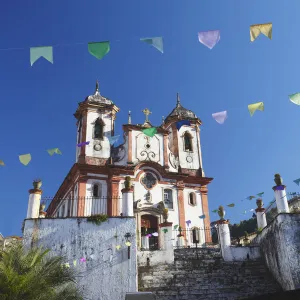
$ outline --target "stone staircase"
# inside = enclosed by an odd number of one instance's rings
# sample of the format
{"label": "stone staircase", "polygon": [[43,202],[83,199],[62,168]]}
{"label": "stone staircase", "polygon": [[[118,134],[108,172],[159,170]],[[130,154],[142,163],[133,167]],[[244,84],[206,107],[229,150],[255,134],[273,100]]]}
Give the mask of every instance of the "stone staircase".
{"label": "stone staircase", "polygon": [[173,264],[163,264],[151,266],[151,260],[148,266],[141,266],[138,270],[139,291],[150,291],[156,294],[157,300],[195,300],[206,299],[223,300],[246,299],[252,296],[261,295],[282,290],[278,283],[273,279],[261,260],[240,262],[224,262],[218,249],[206,249],[202,248],[197,250],[193,249],[176,249],[174,255],[175,259]]}

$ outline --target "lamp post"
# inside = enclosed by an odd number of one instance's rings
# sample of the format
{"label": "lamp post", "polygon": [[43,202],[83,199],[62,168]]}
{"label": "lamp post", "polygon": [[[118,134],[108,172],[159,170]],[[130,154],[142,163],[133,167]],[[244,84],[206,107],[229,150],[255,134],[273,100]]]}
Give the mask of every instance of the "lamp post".
{"label": "lamp post", "polygon": [[132,237],[131,233],[126,233],[124,237],[125,237],[126,241],[126,245],[128,246],[128,259],[130,259],[130,248],[131,244],[130,239]]}

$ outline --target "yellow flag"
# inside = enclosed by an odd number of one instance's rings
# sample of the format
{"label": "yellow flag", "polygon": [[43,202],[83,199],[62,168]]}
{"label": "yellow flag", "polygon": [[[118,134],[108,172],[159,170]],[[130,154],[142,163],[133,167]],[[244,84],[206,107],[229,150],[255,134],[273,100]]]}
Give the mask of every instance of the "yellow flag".
{"label": "yellow flag", "polygon": [[116,245],[116,249],[118,250],[122,247],[120,245]]}
{"label": "yellow flag", "polygon": [[129,247],[130,245],[131,247],[131,243],[127,241],[125,244],[125,245]]}
{"label": "yellow flag", "polygon": [[58,149],[60,148],[51,148],[53,149],[48,149],[47,152],[48,152],[51,157],[54,153],[62,155],[61,154],[63,153]]}
{"label": "yellow flag", "polygon": [[5,166],[4,161],[0,160],[0,166]]}
{"label": "yellow flag", "polygon": [[31,160],[31,154],[26,154],[22,155],[19,155],[19,159],[22,164],[26,166],[28,165]]}
{"label": "yellow flag", "polygon": [[253,104],[248,105],[248,109],[250,113],[250,116],[254,116],[252,115],[254,114],[256,110],[264,111],[264,103],[262,102],[258,102]]}
{"label": "yellow flag", "polygon": [[270,39],[272,39],[272,23],[266,23],[264,24],[259,24],[251,25],[250,28],[250,39],[252,43],[260,34],[261,33],[268,37]]}
{"label": "yellow flag", "polygon": [[74,267],[75,266],[77,265],[77,261],[75,259],[73,262]]}

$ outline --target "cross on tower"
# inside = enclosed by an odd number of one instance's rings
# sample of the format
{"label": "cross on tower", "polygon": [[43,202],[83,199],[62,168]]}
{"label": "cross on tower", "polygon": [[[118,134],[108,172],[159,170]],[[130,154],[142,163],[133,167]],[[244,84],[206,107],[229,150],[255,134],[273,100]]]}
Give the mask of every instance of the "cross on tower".
{"label": "cross on tower", "polygon": [[152,113],[148,108],[144,109],[142,112],[145,114],[146,118],[145,122],[149,122],[148,116]]}

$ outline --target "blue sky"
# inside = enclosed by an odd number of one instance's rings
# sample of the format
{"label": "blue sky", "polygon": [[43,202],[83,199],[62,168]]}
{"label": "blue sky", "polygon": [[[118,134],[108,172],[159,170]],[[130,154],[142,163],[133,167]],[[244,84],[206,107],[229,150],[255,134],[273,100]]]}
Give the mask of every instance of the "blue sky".
{"label": "blue sky", "polygon": [[[268,204],[273,198],[273,174],[279,172],[282,176],[289,192],[300,190],[292,181],[300,176],[299,165],[299,146],[300,108],[289,101],[288,95],[300,91],[298,65],[300,65],[299,46],[300,21],[298,15],[300,4],[297,0],[281,1],[197,0],[107,1],[85,0],[17,1],[0,2],[0,49],[22,48],[18,50],[0,50],[0,84],[1,110],[0,128],[1,140],[0,157],[7,166],[0,168],[1,203],[0,218],[0,231],[5,235],[20,234],[21,223],[26,215],[28,200],[28,193],[34,178],[39,177],[43,180],[44,196],[53,196],[75,161],[76,133],[74,113],[78,102],[94,92],[95,80],[99,79],[101,93],[115,102],[121,109],[117,117],[117,134],[121,134],[121,125],[126,122],[128,109],[132,111],[132,119],[135,124],[145,121],[141,110],[147,107],[152,111],[151,122],[156,125],[175,107],[176,93],[180,93],[182,104],[195,112],[202,121],[201,134],[203,157],[203,166],[207,176],[215,178],[209,189],[210,210],[234,202],[236,207],[227,209],[227,216],[232,222],[251,217],[240,213],[255,207],[255,200],[240,201],[250,195],[265,191],[264,201]],[[29,58],[29,47],[59,45],[54,48],[54,65],[40,58],[31,68]],[[197,41],[197,31],[221,29],[221,40],[214,49],[210,50]],[[262,35],[252,44],[249,37],[249,26],[253,24],[273,22],[273,41]],[[87,52],[87,42],[111,40],[111,52],[100,61]],[[164,54],[141,42],[139,37],[164,36]],[[256,113],[251,118],[246,105],[263,100],[266,111]],[[228,109],[229,116],[224,125],[220,125],[213,120],[211,114]],[[18,155],[31,152],[32,162],[26,167],[19,162]],[[64,155],[50,157],[45,149],[59,147]],[[216,214],[211,214],[212,221],[217,218]]]}

